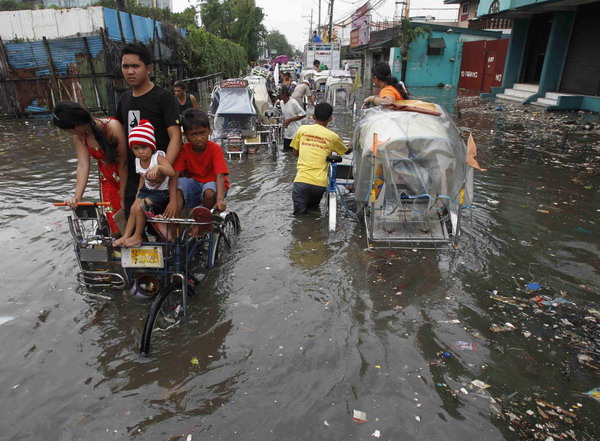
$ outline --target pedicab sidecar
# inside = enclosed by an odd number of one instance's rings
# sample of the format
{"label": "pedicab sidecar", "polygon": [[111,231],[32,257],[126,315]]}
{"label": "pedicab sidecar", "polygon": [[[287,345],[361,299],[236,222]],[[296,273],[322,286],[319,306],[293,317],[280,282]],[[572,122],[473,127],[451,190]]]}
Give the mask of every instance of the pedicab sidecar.
{"label": "pedicab sidecar", "polygon": [[354,173],[355,196],[358,210],[364,220],[369,247],[410,248],[438,248],[445,245],[457,245],[461,229],[461,220],[464,206],[471,203],[473,187],[473,169],[467,165],[468,149],[457,128],[441,107],[430,103],[399,101],[402,105],[391,106],[398,109],[379,107],[365,111],[356,128],[353,139],[355,164]]}
{"label": "pedicab sidecar", "polygon": [[262,127],[268,120],[266,115],[259,113],[253,90],[256,86],[261,109],[268,106],[268,91],[265,98],[266,85],[259,80],[252,79],[230,79],[221,81],[213,90],[211,103],[208,114],[213,117],[213,124],[212,139],[223,147],[224,152],[228,157],[241,156],[247,153],[254,153],[262,146],[270,145],[272,138],[271,131]]}

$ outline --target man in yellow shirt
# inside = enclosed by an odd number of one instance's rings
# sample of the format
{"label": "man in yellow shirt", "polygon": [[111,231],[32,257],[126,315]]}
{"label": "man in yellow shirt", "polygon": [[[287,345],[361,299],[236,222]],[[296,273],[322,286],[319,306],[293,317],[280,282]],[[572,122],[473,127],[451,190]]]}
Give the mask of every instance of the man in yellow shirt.
{"label": "man in yellow shirt", "polygon": [[292,154],[298,157],[297,174],[294,180],[292,196],[294,208],[294,215],[303,214],[312,209],[319,210],[320,201],[327,187],[328,181],[328,164],[326,160],[327,156],[334,152],[341,155],[350,152],[351,148],[347,147],[336,133],[326,127],[332,119],[333,107],[328,103],[320,103],[315,106],[313,118],[317,124],[301,126],[291,142]]}

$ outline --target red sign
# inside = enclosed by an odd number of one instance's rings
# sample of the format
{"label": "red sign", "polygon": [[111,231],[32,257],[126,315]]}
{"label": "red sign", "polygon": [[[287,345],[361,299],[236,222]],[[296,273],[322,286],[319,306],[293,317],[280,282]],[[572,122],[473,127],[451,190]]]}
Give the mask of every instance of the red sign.
{"label": "red sign", "polygon": [[350,32],[350,47],[353,48],[360,46],[359,39],[359,35],[360,29],[355,29]]}
{"label": "red sign", "polygon": [[220,87],[225,88],[243,88],[248,87],[248,81],[243,79],[225,79],[227,80],[222,80],[220,83]]}

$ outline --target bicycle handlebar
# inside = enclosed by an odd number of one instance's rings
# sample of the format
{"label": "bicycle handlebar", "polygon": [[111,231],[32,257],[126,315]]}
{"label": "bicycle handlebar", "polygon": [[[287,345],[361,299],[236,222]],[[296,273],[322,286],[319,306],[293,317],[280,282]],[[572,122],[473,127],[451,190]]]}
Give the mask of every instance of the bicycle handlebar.
{"label": "bicycle handlebar", "polygon": [[[102,206],[106,207],[110,206],[110,202],[77,202],[76,206]],[[67,206],[67,204],[63,202],[59,203],[53,203],[54,206]]]}

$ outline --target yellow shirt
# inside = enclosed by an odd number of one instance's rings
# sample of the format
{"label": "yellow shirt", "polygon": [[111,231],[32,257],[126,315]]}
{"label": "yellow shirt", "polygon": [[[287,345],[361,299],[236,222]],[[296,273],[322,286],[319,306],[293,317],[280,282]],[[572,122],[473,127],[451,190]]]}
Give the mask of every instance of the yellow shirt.
{"label": "yellow shirt", "polygon": [[297,167],[297,173],[294,182],[306,183],[318,186],[327,187],[328,164],[325,158],[333,152],[340,154],[344,154],[348,149],[339,136],[334,132],[318,124],[301,126],[291,142],[291,147],[299,151]]}

